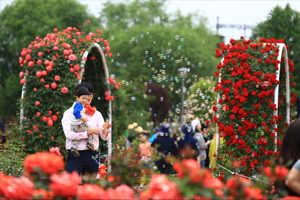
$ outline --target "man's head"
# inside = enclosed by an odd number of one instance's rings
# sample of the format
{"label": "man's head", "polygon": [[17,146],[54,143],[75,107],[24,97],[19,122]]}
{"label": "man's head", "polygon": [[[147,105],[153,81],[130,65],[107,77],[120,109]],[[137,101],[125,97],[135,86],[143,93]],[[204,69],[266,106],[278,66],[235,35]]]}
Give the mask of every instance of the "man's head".
{"label": "man's head", "polygon": [[92,84],[91,84],[87,82],[83,82],[83,83],[78,84],[75,89],[75,91],[81,87],[83,87],[87,89],[89,93],[88,102],[87,104],[90,104],[93,98],[93,96],[94,92],[95,92],[93,87]]}
{"label": "man's head", "polygon": [[81,88],[78,88],[75,92],[77,102],[81,103],[84,107],[87,103],[88,104],[89,93],[88,89],[84,87],[79,87]]}

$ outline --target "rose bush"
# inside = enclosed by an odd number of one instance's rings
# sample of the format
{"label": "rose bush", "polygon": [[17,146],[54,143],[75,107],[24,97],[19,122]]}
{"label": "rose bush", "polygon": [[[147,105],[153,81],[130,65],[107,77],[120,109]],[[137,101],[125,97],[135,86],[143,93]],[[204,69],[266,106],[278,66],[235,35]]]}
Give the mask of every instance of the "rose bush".
{"label": "rose bush", "polygon": [[211,79],[213,78],[207,78],[205,79],[200,77],[198,81],[193,83],[190,90],[190,94],[188,97],[187,102],[185,106],[187,110],[186,119],[186,121],[190,121],[192,119],[199,118],[201,122],[204,122],[209,123],[213,119],[214,113],[213,106],[213,102],[215,102],[217,98],[217,94],[214,90],[216,84],[217,83]]}
{"label": "rose bush", "polygon": [[[215,90],[220,93],[219,106],[219,110],[216,105],[213,110],[217,110],[220,115],[219,119],[213,118],[217,121],[219,128],[219,132],[223,133],[224,139],[224,143],[221,147],[217,158],[220,163],[230,169],[230,160],[239,159],[241,167],[238,169],[244,174],[251,175],[255,171],[261,173],[261,167],[270,165],[270,159],[279,154],[275,150],[275,145],[279,150],[281,146],[281,139],[287,125],[286,120],[286,107],[285,96],[286,94],[285,85],[289,84],[294,87],[293,82],[285,83],[285,78],[288,72],[285,71],[284,58],[278,58],[279,54],[279,49],[277,43],[284,43],[284,40],[266,39],[262,38],[254,42],[242,39],[238,41],[231,39],[229,44],[225,45],[223,43],[220,45],[221,49],[216,49],[216,57],[224,57],[223,61],[219,63],[217,67],[218,71],[215,75],[221,74],[221,81],[217,83]],[[279,90],[278,105],[275,104],[274,94],[277,85],[279,85]],[[291,74],[294,70],[294,65],[288,58],[289,70]],[[297,96],[292,92],[290,106],[294,104]],[[277,71],[281,62],[280,79],[276,80],[278,76]],[[289,73],[291,80],[293,76]],[[274,136],[277,132],[277,137]]]}
{"label": "rose bush", "polygon": [[[257,198],[262,199],[266,198],[264,185],[258,182],[255,185],[251,180],[235,176],[231,178],[224,184],[217,178],[213,177],[208,169],[201,169],[198,163],[193,159],[184,160],[174,163],[174,168],[178,174],[177,178],[168,177],[164,175],[154,174],[149,182],[143,191],[133,189],[133,185],[129,186],[125,182],[131,184],[129,179],[135,179],[129,166],[123,164],[125,158],[122,160],[113,160],[114,165],[119,161],[119,168],[122,174],[117,174],[113,170],[104,180],[96,180],[83,176],[83,180],[89,181],[80,186],[81,179],[76,171],[70,174],[64,171],[60,173],[56,172],[55,159],[51,159],[55,156],[62,157],[56,153],[40,152],[29,157],[37,157],[37,154],[42,154],[46,157],[44,160],[52,160],[49,166],[49,171],[54,173],[48,174],[50,178],[41,180],[42,176],[36,176],[36,171],[32,171],[25,176],[30,176],[30,178],[23,176],[19,177],[7,176],[0,172],[0,198],[17,199],[28,199],[32,198],[39,199],[67,199],[71,198],[76,199],[199,199],[206,198],[253,199]],[[287,169],[282,166],[276,166],[271,168],[265,168],[265,175],[262,180],[273,182],[283,180],[287,174]],[[43,166],[40,162],[37,166]],[[29,160],[26,156],[25,160]],[[43,162],[43,159],[38,161]],[[128,181],[123,179],[128,178]],[[136,181],[135,185],[139,184]]]}
{"label": "rose bush", "polygon": [[[50,33],[44,38],[37,37],[28,47],[22,50],[19,62],[22,69],[20,73],[21,82],[24,86],[24,97],[20,102],[20,109],[24,110],[22,121],[21,132],[26,145],[26,152],[29,153],[48,150],[51,146],[57,146],[63,150],[65,139],[61,125],[61,121],[64,111],[70,107],[75,100],[74,91],[75,87],[81,78],[85,81],[92,83],[95,89],[94,100],[92,103],[102,114],[105,120],[108,118],[108,101],[114,99],[114,94],[109,92],[103,67],[103,58],[95,47],[91,46],[96,43],[99,44],[103,51],[106,59],[112,56],[108,41],[101,37],[102,30],[98,30],[94,33],[88,31],[88,26],[80,29],[73,27],[69,27],[61,32],[54,28],[54,33]],[[84,51],[89,51],[87,56],[83,58]],[[114,83],[113,88],[119,87],[120,84]],[[111,77],[110,84],[115,81]],[[109,95],[109,99],[104,98]]]}

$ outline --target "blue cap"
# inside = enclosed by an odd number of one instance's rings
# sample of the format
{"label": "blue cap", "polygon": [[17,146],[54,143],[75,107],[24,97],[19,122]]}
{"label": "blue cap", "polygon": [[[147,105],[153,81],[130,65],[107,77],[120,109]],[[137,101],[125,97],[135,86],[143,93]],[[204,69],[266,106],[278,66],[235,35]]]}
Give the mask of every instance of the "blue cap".
{"label": "blue cap", "polygon": [[162,125],[161,129],[160,127],[158,131],[159,132],[165,134],[170,135],[169,126],[170,125]]}
{"label": "blue cap", "polygon": [[187,124],[185,125],[183,125],[181,129],[182,133],[186,134],[194,132],[193,131],[193,129],[191,125]]}

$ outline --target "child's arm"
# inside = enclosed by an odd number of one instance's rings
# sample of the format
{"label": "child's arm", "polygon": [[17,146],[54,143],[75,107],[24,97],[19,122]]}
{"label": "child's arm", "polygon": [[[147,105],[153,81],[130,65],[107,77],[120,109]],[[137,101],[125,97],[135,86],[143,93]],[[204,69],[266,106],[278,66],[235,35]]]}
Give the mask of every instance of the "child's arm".
{"label": "child's arm", "polygon": [[81,118],[78,118],[84,122],[82,123],[86,123],[88,121],[86,117],[82,116]]}

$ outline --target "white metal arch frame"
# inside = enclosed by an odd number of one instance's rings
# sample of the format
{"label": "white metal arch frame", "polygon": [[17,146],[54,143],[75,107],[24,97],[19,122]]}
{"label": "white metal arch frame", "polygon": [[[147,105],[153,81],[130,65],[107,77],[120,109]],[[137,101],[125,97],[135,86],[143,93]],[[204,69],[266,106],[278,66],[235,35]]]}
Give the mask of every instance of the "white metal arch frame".
{"label": "white metal arch frame", "polygon": [[[110,93],[110,83],[108,79],[109,79],[109,74],[108,70],[105,56],[101,47],[98,43],[94,43],[90,48],[91,50],[94,46],[97,49],[102,58],[103,66],[105,74],[106,82],[108,87],[107,89]],[[108,142],[108,171],[112,170],[111,169],[110,163],[111,159],[112,147],[112,129],[113,128],[109,127],[110,135]],[[89,51],[85,51],[85,52],[82,57],[81,66],[81,72],[84,68],[85,64],[85,60],[84,59],[88,57]],[[109,124],[112,124],[112,111],[111,100],[109,100],[109,106],[108,104],[109,112]],[[81,73],[81,77],[81,78],[78,83],[81,83],[82,81],[82,77],[83,73]],[[99,157],[99,164],[100,162],[100,155]],[[101,126],[100,128],[102,128]]]}
{"label": "white metal arch frame", "polygon": [[[285,67],[286,75],[286,81],[285,79],[286,85],[286,100],[287,104],[286,109],[286,121],[289,125],[290,123],[290,93],[289,74],[289,70],[288,55],[286,45],[282,43],[277,43],[277,45],[279,49],[277,60],[281,61],[281,57],[283,56],[284,58]],[[278,117],[278,102],[279,88],[279,84],[277,84],[275,89],[274,98],[277,110],[273,113],[276,114]],[[220,96],[218,91],[217,102],[217,111],[218,109],[217,117],[219,118],[220,116],[219,111],[221,106],[219,103]],[[219,139],[220,137],[218,129],[217,131],[216,151],[216,155],[218,153],[219,145]],[[278,65],[278,70],[276,70],[276,74],[277,74],[276,80],[279,81],[280,77],[280,74],[281,62]],[[275,132],[275,153],[277,150],[277,132]],[[220,72],[218,82],[221,82],[221,74]],[[224,59],[224,56],[221,61],[222,63]],[[277,128],[277,124],[275,124],[276,129]],[[266,44],[267,43],[264,43],[264,47]]]}

